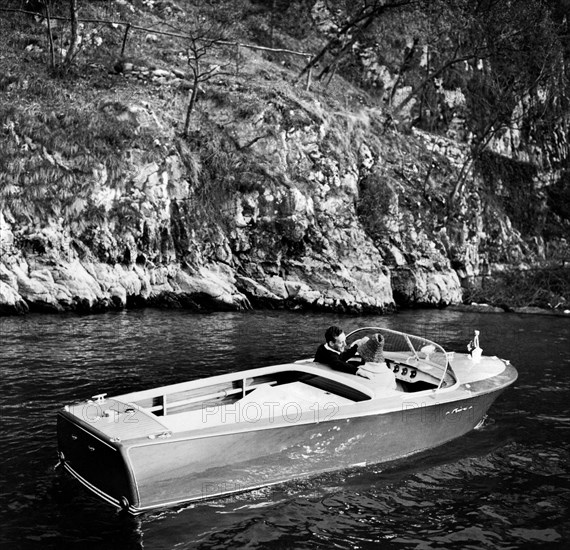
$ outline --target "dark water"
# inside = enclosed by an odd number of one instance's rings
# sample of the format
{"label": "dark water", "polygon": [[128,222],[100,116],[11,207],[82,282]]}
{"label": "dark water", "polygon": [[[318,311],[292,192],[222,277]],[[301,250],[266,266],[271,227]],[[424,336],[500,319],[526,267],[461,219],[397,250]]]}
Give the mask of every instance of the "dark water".
{"label": "dark water", "polygon": [[[2,444],[0,448],[0,542],[2,548],[115,548],[128,549],[323,548],[467,549],[562,548],[570,544],[570,394],[570,321],[562,318],[439,311],[406,312],[387,317],[365,318],[279,312],[198,315],[185,312],[146,311],[88,316],[32,316],[0,319],[0,348]],[[54,467],[56,463],[55,412],[64,404],[107,391],[110,395],[229,371],[311,356],[327,325],[339,322],[347,331],[358,326],[377,324],[430,337],[450,349],[463,350],[475,327],[480,330],[483,353],[509,358],[519,371],[519,381],[496,401],[483,428],[441,448],[396,463],[338,472],[222,500],[145,514],[136,518],[125,516],[88,495],[76,482]]]}

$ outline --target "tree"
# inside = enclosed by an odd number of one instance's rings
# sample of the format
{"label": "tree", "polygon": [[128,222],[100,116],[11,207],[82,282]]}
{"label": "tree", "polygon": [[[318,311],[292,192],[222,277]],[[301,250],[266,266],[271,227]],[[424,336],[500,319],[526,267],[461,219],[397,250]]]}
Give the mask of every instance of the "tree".
{"label": "tree", "polygon": [[[73,62],[79,50],[80,40],[78,17],[79,11],[78,0],[63,0],[69,7],[69,14],[71,31],[69,48],[67,50],[63,64],[64,67],[69,68]],[[57,4],[57,0],[38,0],[40,5],[43,9],[45,20],[46,18],[49,49],[50,54],[49,59],[49,64],[50,68],[54,69],[56,65],[53,29],[52,20],[52,10],[55,4]]]}
{"label": "tree", "polygon": [[220,74],[222,67],[217,64],[207,64],[204,59],[211,51],[216,44],[224,40],[226,35],[225,28],[214,22],[207,22],[203,19],[199,18],[197,23],[193,25],[189,32],[187,52],[188,63],[192,76],[192,87],[186,113],[183,135],[188,136],[191,118],[196,104],[201,84],[207,81],[217,74]]}
{"label": "tree", "polygon": [[[325,75],[334,73],[342,60],[350,53],[353,46],[372,25],[378,19],[390,10],[398,10],[413,3],[413,0],[394,0],[387,2],[383,0],[374,0],[365,2],[355,2],[347,13],[345,21],[339,25],[335,33],[301,71],[299,78],[318,64],[322,64],[323,68],[317,78],[322,79]],[[332,58],[327,61],[327,57]]]}
{"label": "tree", "polygon": [[[570,90],[563,48],[558,29],[547,5],[539,0],[487,3],[487,8],[475,14],[475,25],[473,30],[480,44],[484,45],[484,57],[480,57],[468,73],[466,101],[467,122],[472,132],[471,157],[477,163],[493,139],[510,130],[516,130],[525,154],[548,170],[568,158],[568,143],[566,142],[566,152],[560,151],[557,131],[561,128],[569,129],[570,119],[569,113]],[[453,189],[450,204],[451,208],[460,194],[463,184],[464,170]],[[536,149],[540,150],[540,161],[536,154]]]}

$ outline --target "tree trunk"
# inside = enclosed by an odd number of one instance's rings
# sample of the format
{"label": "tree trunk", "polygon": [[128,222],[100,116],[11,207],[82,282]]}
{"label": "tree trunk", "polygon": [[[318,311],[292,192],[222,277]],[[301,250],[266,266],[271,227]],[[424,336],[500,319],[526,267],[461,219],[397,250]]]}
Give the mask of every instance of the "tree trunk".
{"label": "tree trunk", "polygon": [[183,135],[187,137],[188,133],[190,124],[191,115],[193,111],[196,101],[198,89],[199,82],[197,78],[194,80],[194,84],[187,110],[185,123]]}
{"label": "tree trunk", "polygon": [[45,13],[46,17],[48,35],[49,49],[49,65],[52,70],[55,66],[55,53],[54,48],[53,35],[51,23],[50,2],[52,0],[44,0]]}
{"label": "tree trunk", "polygon": [[71,31],[71,35],[70,44],[65,60],[65,65],[70,66],[78,51],[79,45],[79,38],[78,15],[78,9],[77,0],[69,0],[70,9]]}

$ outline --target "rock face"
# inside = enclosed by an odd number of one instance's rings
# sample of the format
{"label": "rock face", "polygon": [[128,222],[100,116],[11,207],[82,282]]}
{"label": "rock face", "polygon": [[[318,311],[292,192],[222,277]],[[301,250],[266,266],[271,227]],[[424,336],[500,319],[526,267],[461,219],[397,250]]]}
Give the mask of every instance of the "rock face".
{"label": "rock face", "polygon": [[460,282],[456,273],[452,270],[444,272],[435,272],[424,269],[413,269],[407,267],[394,269],[391,279],[395,298],[399,304],[410,306],[419,304],[424,305],[439,306],[460,303],[462,298]]}
{"label": "rock face", "polygon": [[51,261],[36,258],[3,266],[0,284],[0,298],[2,302],[2,313],[23,313],[28,311],[57,312],[72,310],[83,311],[119,309],[132,305],[163,305],[171,307],[183,307],[225,309],[235,309],[249,307],[247,300],[237,289],[231,273],[222,271],[216,266],[202,268],[194,272],[175,265],[164,268],[114,265],[75,259],[71,261]]}
{"label": "rock face", "polygon": [[102,311],[140,305],[221,309],[237,309],[251,307],[246,297],[236,289],[234,272],[221,264],[202,265],[194,270],[174,262],[167,265],[154,265],[150,262],[123,264],[97,261],[89,251],[82,250],[81,259],[73,247],[63,245],[58,231],[45,231],[43,242],[48,249],[44,254],[23,253],[13,245],[14,238],[9,225],[1,215],[0,243],[5,250],[0,265],[0,314],[16,314],[31,311],[47,312],[76,311]]}
{"label": "rock face", "polygon": [[[364,310],[381,311],[394,306],[389,273],[380,254],[359,224],[355,214],[352,193],[344,190],[334,193],[324,190],[317,201],[294,188],[249,193],[236,197],[233,206],[234,228],[227,234],[220,230],[210,231],[209,239],[196,243],[194,235],[173,237],[171,228],[180,222],[179,207],[189,195],[188,185],[179,179],[182,172],[177,157],[168,157],[163,165],[141,163],[133,175],[131,195],[138,197],[144,220],[144,233],[151,242],[145,249],[121,235],[112,234],[110,227],[100,227],[89,248],[79,243],[61,227],[47,227],[28,237],[42,253],[24,251],[15,246],[11,224],[2,218],[2,241],[5,251],[0,264],[0,313],[21,313],[27,311],[103,310],[141,305],[219,309],[247,309],[253,306],[272,307],[310,307],[339,310]],[[118,197],[101,183],[94,188],[101,206],[109,212]],[[119,249],[127,250],[119,262]]]}
{"label": "rock face", "polygon": [[[489,211],[476,191],[466,192],[452,216],[444,212],[435,189],[438,185],[415,159],[421,149],[447,162],[450,176],[461,166],[467,153],[454,142],[419,133],[405,137],[416,147],[406,158],[394,159],[393,151],[370,147],[371,133],[343,134],[319,106],[311,113],[300,107],[269,103],[238,121],[227,124],[228,112],[210,112],[210,119],[232,137],[234,166],[221,177],[205,167],[204,143],[191,145],[167,137],[155,138],[153,154],[134,146],[120,152],[122,173],[114,179],[105,162],[95,162],[86,176],[84,168],[76,170],[88,183],[88,193],[73,203],[74,220],[46,216],[42,221],[23,223],[14,209],[0,212],[0,315],[33,311],[56,312],[68,310],[94,311],[140,306],[181,307],[200,309],[245,309],[253,307],[313,308],[340,311],[384,312],[399,305],[439,307],[462,302],[462,283],[487,271],[493,260],[509,262],[503,251],[525,246],[507,218]],[[148,107],[103,100],[96,105],[97,115],[134,129],[137,136],[149,128],[156,132],[157,115]],[[361,201],[373,174],[388,174],[374,180],[383,186],[377,209],[364,220]],[[412,182],[409,188],[391,183],[404,163],[403,181]],[[75,158],[56,158],[68,173],[74,170]]]}

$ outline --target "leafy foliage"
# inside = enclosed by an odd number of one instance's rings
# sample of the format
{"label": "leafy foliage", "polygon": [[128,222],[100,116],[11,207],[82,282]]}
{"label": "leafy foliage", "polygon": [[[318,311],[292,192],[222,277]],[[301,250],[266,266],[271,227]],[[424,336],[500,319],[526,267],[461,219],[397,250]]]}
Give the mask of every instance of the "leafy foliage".
{"label": "leafy foliage", "polygon": [[533,307],[567,309],[570,301],[570,269],[566,267],[548,267],[524,271],[516,270],[496,274],[491,278],[484,280],[480,287],[474,287],[468,290],[464,297],[465,302],[487,303],[494,306],[510,308],[515,307]]}
{"label": "leafy foliage", "polygon": [[[548,4],[540,0],[516,0],[512,2],[473,2],[469,0],[421,0],[410,2],[392,0],[387,2],[329,2],[329,24],[323,32],[327,42],[308,65],[322,64],[321,75],[336,71],[352,77],[361,84],[370,79],[383,101],[394,104],[396,115],[409,104],[414,104],[415,123],[430,130],[448,131],[457,117],[462,117],[476,157],[491,140],[514,125],[521,130],[519,146],[525,152],[539,144],[546,163],[555,167],[568,158],[568,143],[558,135],[559,127],[566,136],[570,130],[570,80],[568,76],[569,50],[566,46],[568,21],[555,10],[557,3]],[[395,100],[398,90],[407,88],[407,98]]]}
{"label": "leafy foliage", "polygon": [[386,224],[386,220],[390,215],[390,207],[394,200],[398,203],[396,191],[390,181],[389,177],[378,169],[365,176],[360,184],[360,194],[358,207],[357,211],[367,230],[376,240],[387,242],[390,240],[390,232],[387,228]]}
{"label": "leafy foliage", "polygon": [[535,179],[537,171],[535,167],[526,163],[514,161],[489,152],[483,152],[478,161],[478,169],[486,183],[488,195],[494,197],[501,203],[501,207],[509,216],[513,223],[523,234],[530,236],[541,233],[545,223],[544,208],[544,199],[536,186]]}
{"label": "leafy foliage", "polygon": [[[548,206],[554,216],[548,216],[545,229],[545,234],[547,238],[554,238],[558,237],[567,239],[570,232],[570,170],[566,170],[562,174],[558,182],[547,189],[547,200]],[[558,217],[562,223],[558,224],[554,222],[553,217]]]}

